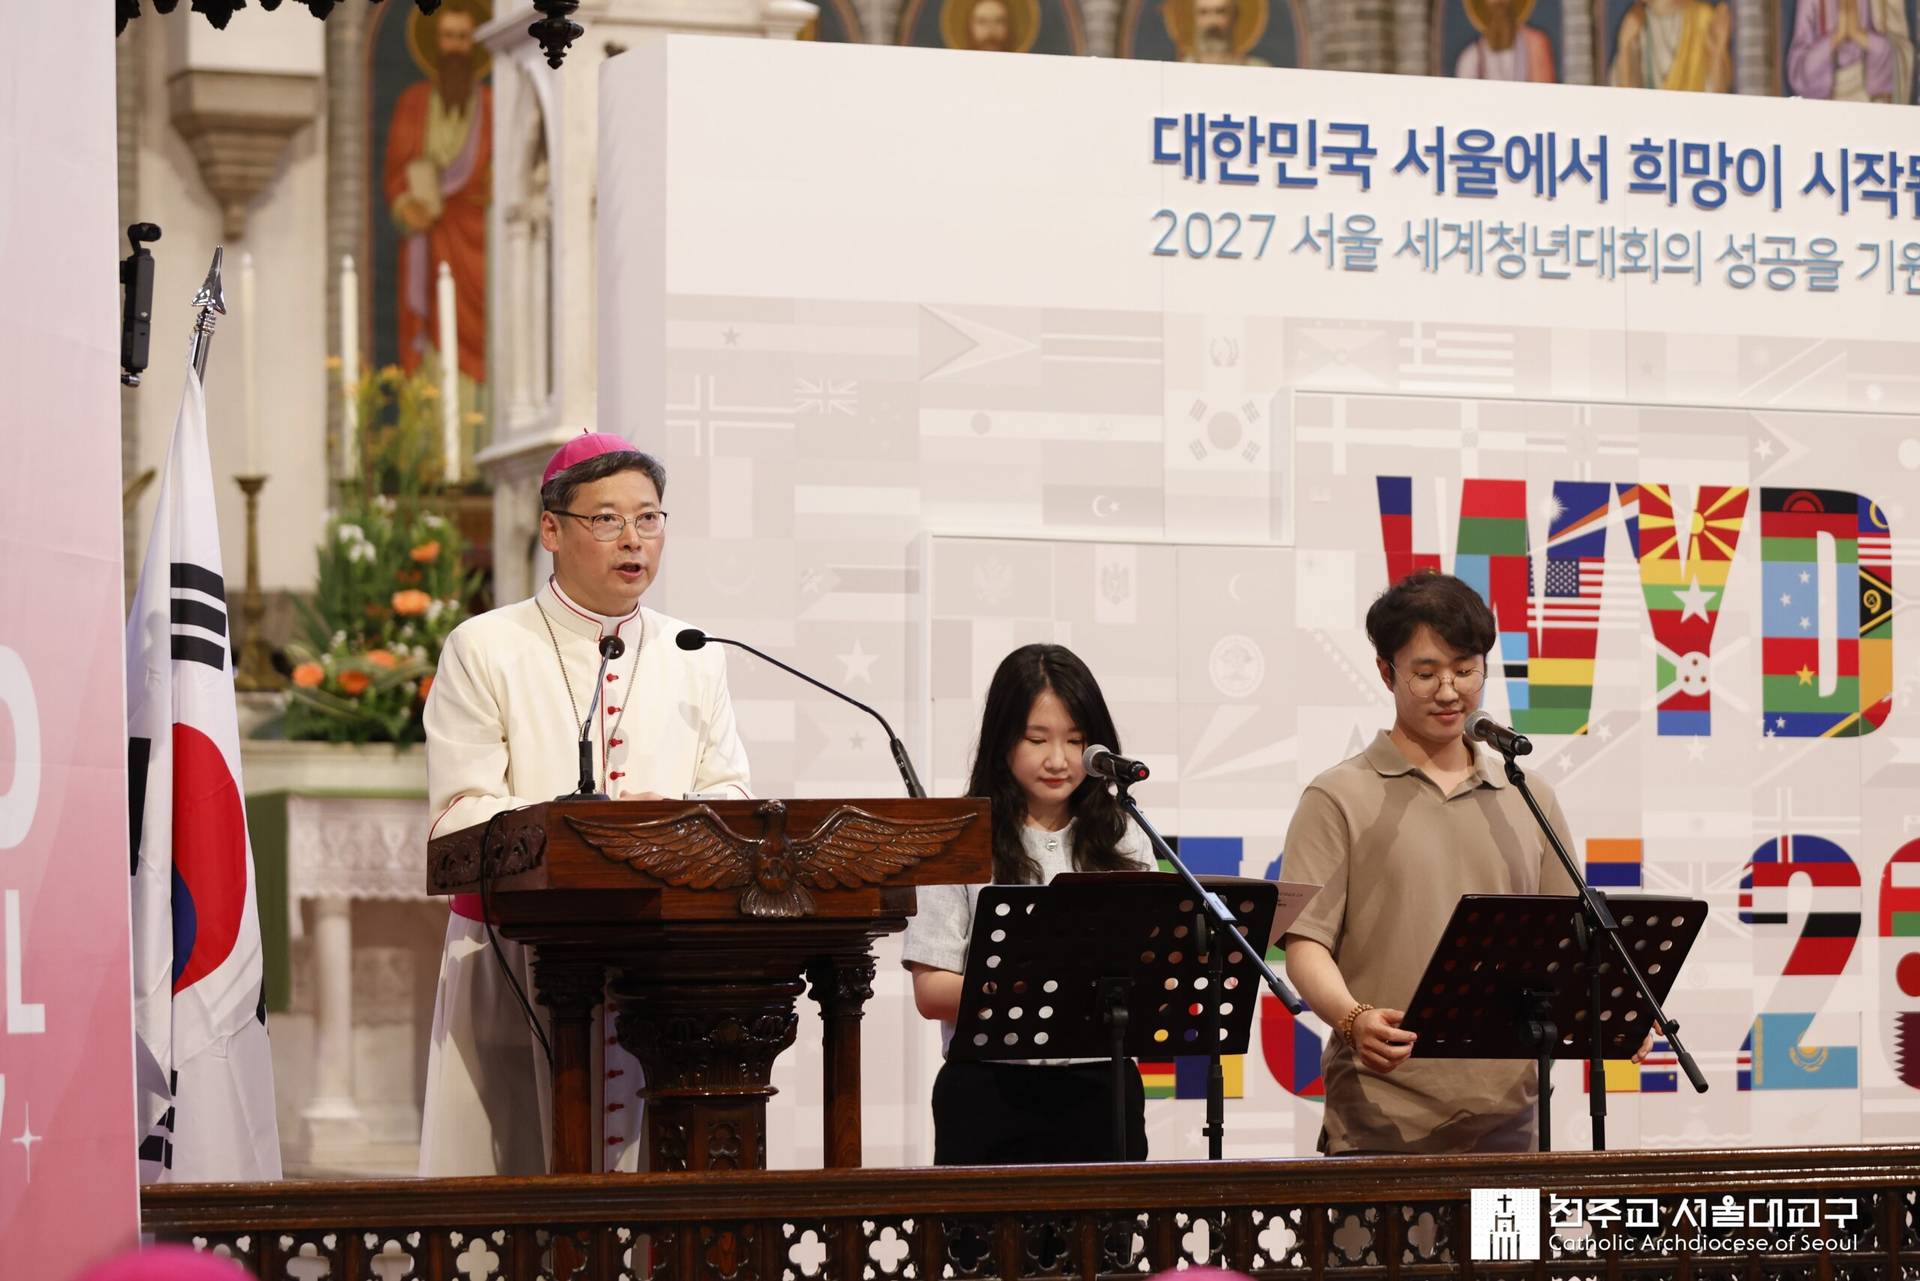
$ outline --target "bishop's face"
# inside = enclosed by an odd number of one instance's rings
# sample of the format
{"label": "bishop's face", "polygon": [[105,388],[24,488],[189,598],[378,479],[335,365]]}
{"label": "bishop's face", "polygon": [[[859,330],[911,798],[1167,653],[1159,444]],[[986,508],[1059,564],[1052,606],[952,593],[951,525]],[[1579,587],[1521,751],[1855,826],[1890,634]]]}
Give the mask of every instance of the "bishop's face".
{"label": "bishop's face", "polygon": [[[641,535],[635,518],[661,507],[660,496],[651,478],[641,471],[629,470],[578,487],[566,510],[578,516],[543,511],[541,518],[541,544],[553,556],[555,577],[569,597],[586,608],[612,618],[630,613],[657,573],[664,550],[665,528],[652,538]],[[601,514],[628,518],[615,539],[603,542],[596,539],[588,518]]]}

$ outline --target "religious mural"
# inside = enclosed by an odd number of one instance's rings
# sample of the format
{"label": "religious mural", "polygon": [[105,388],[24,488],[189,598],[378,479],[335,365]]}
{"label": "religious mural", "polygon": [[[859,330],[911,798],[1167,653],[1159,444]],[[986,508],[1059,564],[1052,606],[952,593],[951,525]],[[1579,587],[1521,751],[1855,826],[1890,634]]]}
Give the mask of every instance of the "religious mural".
{"label": "religious mural", "polygon": [[1782,0],[1791,10],[1783,9],[1779,26],[1781,78],[1775,90],[1793,95],[1827,100],[1911,104],[1915,101],[1914,0]]}
{"label": "religious mural", "polygon": [[1122,15],[1119,56],[1196,63],[1254,66],[1308,66],[1302,33],[1306,30],[1293,4],[1285,0],[1128,0]]}
{"label": "religious mural", "polygon": [[1082,16],[1076,0],[908,0],[901,17],[898,44],[991,52],[1031,52],[1078,55],[1088,52]]}
{"label": "religious mural", "polygon": [[814,0],[819,13],[799,31],[797,38],[801,40],[835,43],[863,43],[865,39],[859,17],[849,0]]}
{"label": "religious mural", "polygon": [[437,285],[439,263],[448,263],[454,289],[460,396],[468,437],[462,451],[470,460],[478,417],[486,412],[488,386],[487,349],[488,209],[491,201],[493,144],[490,54],[475,38],[476,29],[492,17],[492,0],[447,0],[430,17],[412,7],[381,6],[370,26],[367,270],[361,305],[369,323],[371,364],[439,376],[440,306]]}
{"label": "religious mural", "polygon": [[1597,0],[1596,13],[1605,82],[1618,86],[1701,92],[1731,92],[1736,87],[1733,56],[1733,4],[1728,0]]}
{"label": "religious mural", "polygon": [[1556,82],[1562,79],[1559,57],[1562,5],[1556,0],[1540,5],[1534,0],[1435,0],[1431,21],[1432,55],[1430,73],[1485,80]]}

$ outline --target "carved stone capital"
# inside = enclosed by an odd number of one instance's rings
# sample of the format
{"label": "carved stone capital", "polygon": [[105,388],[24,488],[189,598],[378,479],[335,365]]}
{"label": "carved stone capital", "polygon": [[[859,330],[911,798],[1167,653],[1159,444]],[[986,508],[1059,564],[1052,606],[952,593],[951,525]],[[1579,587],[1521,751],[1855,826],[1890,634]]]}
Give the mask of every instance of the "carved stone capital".
{"label": "carved stone capital", "polygon": [[292,135],[317,120],[320,77],[296,74],[202,69],[178,72],[169,83],[171,121],[194,152],[208,189],[221,204],[224,236],[236,240],[244,235],[248,206],[273,177]]}

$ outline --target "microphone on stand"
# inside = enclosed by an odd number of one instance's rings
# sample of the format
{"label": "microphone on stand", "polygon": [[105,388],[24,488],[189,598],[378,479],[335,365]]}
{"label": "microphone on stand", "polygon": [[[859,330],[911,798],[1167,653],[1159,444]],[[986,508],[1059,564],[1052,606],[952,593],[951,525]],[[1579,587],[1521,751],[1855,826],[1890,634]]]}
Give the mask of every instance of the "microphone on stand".
{"label": "microphone on stand", "polygon": [[1486,743],[1509,759],[1530,754],[1534,748],[1527,737],[1497,722],[1483,709],[1477,709],[1467,717],[1464,728],[1465,738]]}
{"label": "microphone on stand", "polygon": [[1143,762],[1119,756],[1103,745],[1095,744],[1087,747],[1083,755],[1083,768],[1087,774],[1108,779],[1118,783],[1129,784],[1145,781],[1150,775],[1150,770]]}
{"label": "microphone on stand", "polygon": [[872,707],[741,641],[711,636],[696,628],[685,628],[676,635],[676,643],[681,650],[696,651],[711,643],[734,646],[763,660],[823,691],[858,708],[874,718],[886,732],[891,753],[910,797],[923,799],[926,795],[902,742],[882,715]]}
{"label": "microphone on stand", "polygon": [[579,771],[577,789],[555,799],[560,801],[581,800],[609,800],[608,796],[599,790],[593,755],[593,746],[590,736],[591,725],[605,682],[605,674],[609,663],[624,653],[624,641],[617,635],[606,635],[601,638],[598,645],[602,660],[595,678],[593,695],[579,731],[578,748]]}

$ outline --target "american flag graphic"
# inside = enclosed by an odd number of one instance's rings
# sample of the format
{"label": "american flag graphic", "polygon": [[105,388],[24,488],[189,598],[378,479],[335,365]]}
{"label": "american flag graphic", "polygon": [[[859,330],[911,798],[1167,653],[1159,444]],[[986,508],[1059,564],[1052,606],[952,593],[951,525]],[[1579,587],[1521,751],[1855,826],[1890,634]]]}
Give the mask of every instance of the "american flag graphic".
{"label": "american flag graphic", "polygon": [[1545,592],[1530,595],[1529,626],[1532,630],[1572,627],[1591,629],[1599,625],[1605,570],[1601,558],[1555,559],[1545,561]]}

